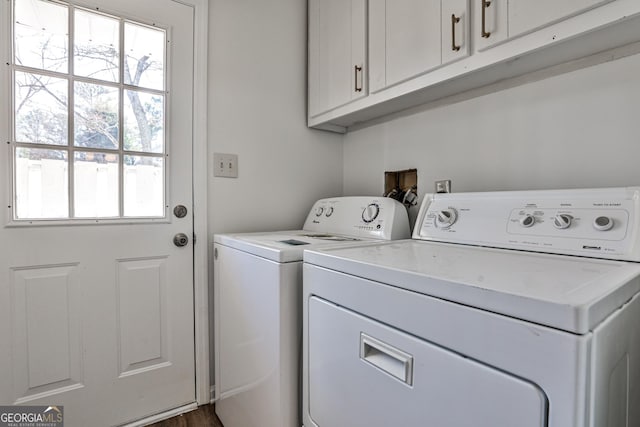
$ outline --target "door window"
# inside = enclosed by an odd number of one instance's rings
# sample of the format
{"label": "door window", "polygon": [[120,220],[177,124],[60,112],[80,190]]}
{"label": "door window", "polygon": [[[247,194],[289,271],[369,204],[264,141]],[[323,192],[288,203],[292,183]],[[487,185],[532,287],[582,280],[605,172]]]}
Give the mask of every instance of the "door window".
{"label": "door window", "polygon": [[165,191],[167,148],[165,136],[166,110],[166,61],[167,31],[152,24],[144,23],[62,2],[43,0],[13,0],[12,18],[13,39],[12,72],[12,122],[13,220],[98,220],[133,218],[153,219],[166,217]]}

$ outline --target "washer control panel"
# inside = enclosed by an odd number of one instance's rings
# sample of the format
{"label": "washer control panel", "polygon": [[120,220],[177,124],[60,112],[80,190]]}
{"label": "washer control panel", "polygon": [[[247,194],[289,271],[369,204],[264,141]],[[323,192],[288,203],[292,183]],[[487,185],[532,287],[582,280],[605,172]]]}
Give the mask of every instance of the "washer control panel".
{"label": "washer control panel", "polygon": [[304,224],[303,229],[309,231],[334,234],[358,238],[391,239],[405,239],[410,237],[410,231],[407,210],[401,203],[393,199],[381,197],[338,197],[318,200],[311,209]]}
{"label": "washer control panel", "polygon": [[601,258],[640,261],[640,245],[638,231],[640,224],[640,188],[630,187],[626,188],[507,192],[434,194],[426,196],[419,212],[413,237],[417,239],[554,253],[589,256]]}

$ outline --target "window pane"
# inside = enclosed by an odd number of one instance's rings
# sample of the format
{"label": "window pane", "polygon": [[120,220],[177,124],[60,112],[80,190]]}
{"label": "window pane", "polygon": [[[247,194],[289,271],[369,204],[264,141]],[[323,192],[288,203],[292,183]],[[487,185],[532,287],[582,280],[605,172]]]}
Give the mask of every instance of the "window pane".
{"label": "window pane", "polygon": [[74,54],[74,74],[104,80],[115,82],[119,81],[119,20],[107,17],[103,15],[80,10],[75,10]]}
{"label": "window pane", "polygon": [[137,91],[132,91],[126,90],[124,96],[124,150],[157,153],[162,153],[164,150],[164,97],[160,95],[155,95]]}
{"label": "window pane", "polygon": [[119,174],[118,155],[113,153],[76,152],[74,158],[74,202],[75,217],[84,218],[119,217],[118,178]]}
{"label": "window pane", "polygon": [[53,71],[68,72],[68,7],[44,1],[34,0],[15,0],[15,28],[14,32],[15,42],[15,64],[22,65]]}
{"label": "window pane", "polygon": [[154,157],[132,156],[124,155],[124,217],[160,217],[164,216],[164,159],[159,157]]}
{"label": "window pane", "polygon": [[118,138],[119,92],[117,88],[79,82],[75,82],[74,98],[75,108],[74,112],[75,122],[75,145],[83,147],[118,149]]}
{"label": "window pane", "polygon": [[15,168],[16,202],[15,211],[17,219],[25,219],[68,218],[68,167],[67,152],[59,150],[50,150],[20,147],[16,149]]}
{"label": "window pane", "polygon": [[15,123],[16,141],[21,142],[60,145],[67,145],[68,141],[67,84],[66,80],[36,74],[26,73],[15,71]]}
{"label": "window pane", "polygon": [[125,37],[124,41],[125,49],[125,69],[124,76],[126,84],[161,90],[164,90],[164,64],[165,42],[165,31],[129,23],[125,23]]}

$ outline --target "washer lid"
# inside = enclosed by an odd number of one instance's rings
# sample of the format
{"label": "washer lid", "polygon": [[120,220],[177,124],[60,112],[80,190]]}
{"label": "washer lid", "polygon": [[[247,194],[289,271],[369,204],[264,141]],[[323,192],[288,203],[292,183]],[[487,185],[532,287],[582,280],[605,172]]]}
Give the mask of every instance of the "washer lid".
{"label": "washer lid", "polygon": [[486,248],[444,243],[405,240],[394,242],[307,251],[304,257],[305,262],[424,294],[579,334],[587,333],[640,290],[640,264],[624,262]]}
{"label": "washer lid", "polygon": [[302,261],[304,249],[350,244],[361,243],[363,239],[326,233],[318,233],[302,230],[254,233],[222,234],[214,235],[214,242],[235,248],[277,262],[289,262]]}

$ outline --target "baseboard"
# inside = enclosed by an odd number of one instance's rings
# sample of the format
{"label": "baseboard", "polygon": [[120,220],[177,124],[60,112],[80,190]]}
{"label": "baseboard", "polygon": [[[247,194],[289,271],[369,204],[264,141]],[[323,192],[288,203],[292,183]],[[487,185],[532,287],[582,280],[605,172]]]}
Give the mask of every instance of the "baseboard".
{"label": "baseboard", "polygon": [[126,427],[140,427],[144,426],[171,418],[194,410],[198,408],[198,404],[194,402],[177,408],[172,409],[168,411],[158,414],[124,425]]}

